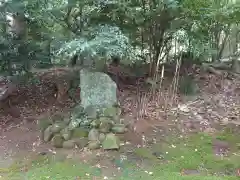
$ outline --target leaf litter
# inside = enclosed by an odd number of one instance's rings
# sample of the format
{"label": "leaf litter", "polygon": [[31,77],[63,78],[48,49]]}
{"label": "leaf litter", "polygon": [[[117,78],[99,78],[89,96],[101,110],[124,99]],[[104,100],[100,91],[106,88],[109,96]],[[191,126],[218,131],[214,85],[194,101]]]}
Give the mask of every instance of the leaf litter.
{"label": "leaf litter", "polygon": [[[204,73],[196,76],[197,81],[201,91],[196,97],[194,101],[187,101],[179,94],[176,95],[176,101],[172,103],[166,98],[169,91],[169,86],[167,81],[158,93],[156,91],[157,98],[153,97],[148,88],[141,86],[138,87],[130,85],[124,85],[120,92],[118,92],[120,103],[123,109],[123,117],[128,117],[133,125],[138,123],[140,128],[141,124],[144,126],[143,131],[149,127],[151,129],[159,129],[159,126],[169,130],[169,126],[173,125],[177,127],[180,132],[187,132],[192,129],[213,134],[223,128],[222,125],[234,125],[239,129],[238,127],[240,123],[240,83],[239,79],[230,80]],[[54,100],[54,92],[49,85],[40,84],[48,89],[40,92],[53,92],[48,95],[33,91],[39,88],[34,87],[30,88],[23,87],[19,92],[19,98],[20,103],[16,103],[21,111],[21,117],[14,120],[15,121],[20,122],[24,119],[36,119],[42,112],[53,113],[57,111],[62,111],[71,107],[74,103],[68,99],[64,105],[55,104],[54,101],[49,101],[49,97]],[[2,116],[3,126],[5,122],[9,123],[14,118],[10,116]],[[218,147],[214,151],[220,151],[220,145],[214,145]],[[29,101],[27,102],[22,100],[24,99]],[[172,133],[171,131],[167,133]]]}

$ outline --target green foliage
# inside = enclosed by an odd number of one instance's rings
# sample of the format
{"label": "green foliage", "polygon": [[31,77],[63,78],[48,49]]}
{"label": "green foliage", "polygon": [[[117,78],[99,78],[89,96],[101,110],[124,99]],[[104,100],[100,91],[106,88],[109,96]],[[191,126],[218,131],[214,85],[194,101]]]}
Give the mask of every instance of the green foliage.
{"label": "green foliage", "polygon": [[70,57],[71,57],[77,54],[82,57],[86,57],[92,59],[99,59],[103,58],[110,59],[114,56],[117,56],[121,58],[126,58],[131,52],[132,54],[132,48],[130,43],[128,37],[123,34],[118,27],[116,27],[105,25],[106,26],[99,25],[101,26],[94,27],[89,33],[89,34],[84,37],[73,40],[62,45],[62,47],[58,50],[57,54],[60,55],[64,54],[65,56]]}
{"label": "green foliage", "polygon": [[187,21],[191,22],[185,25],[185,29],[188,35],[188,41],[189,48],[192,52],[200,54],[204,54],[205,58],[203,59],[207,60],[211,56],[213,61],[222,58],[222,49],[225,44],[220,42],[220,36],[223,32],[228,37],[230,29],[230,24],[235,23],[239,23],[240,21],[239,10],[240,4],[237,0],[236,2],[232,1],[224,0],[216,1],[200,0],[194,1],[184,0],[182,6],[183,4],[183,11],[186,16],[187,14]]}
{"label": "green foliage", "polygon": [[[163,60],[166,56],[175,54],[175,45],[173,41],[184,47],[179,51],[187,51],[192,53],[203,60],[207,60],[211,57],[214,60],[220,59],[222,54],[222,48],[224,45],[220,39],[221,32],[227,35],[231,32],[231,24],[239,24],[240,20],[240,3],[226,0],[211,1],[209,0],[180,0],[140,1],[95,1],[91,0],[75,1],[77,0],[65,1],[60,0],[56,1],[49,0],[45,1],[34,0],[24,1],[11,0],[0,5],[0,50],[1,66],[3,71],[27,71],[31,66],[40,67],[48,67],[55,63],[60,63],[60,60],[66,61],[76,54],[82,58],[91,59],[108,59],[115,54],[125,60],[125,63],[129,64],[133,61],[139,60],[152,61],[155,67],[158,60]],[[6,13],[16,13],[25,16],[27,24],[27,36],[20,40],[16,40],[7,32]],[[13,66],[20,66],[19,70],[14,69]]]}

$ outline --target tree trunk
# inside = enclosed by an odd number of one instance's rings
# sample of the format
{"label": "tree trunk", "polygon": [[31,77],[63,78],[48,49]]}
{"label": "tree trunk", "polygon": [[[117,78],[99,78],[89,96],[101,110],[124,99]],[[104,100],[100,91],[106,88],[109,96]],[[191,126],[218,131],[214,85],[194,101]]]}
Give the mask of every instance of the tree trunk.
{"label": "tree trunk", "polygon": [[238,30],[237,25],[234,25],[232,28],[231,40],[232,48],[232,68],[233,72],[238,73],[240,73],[240,61],[238,59],[238,52],[237,54],[238,50]]}

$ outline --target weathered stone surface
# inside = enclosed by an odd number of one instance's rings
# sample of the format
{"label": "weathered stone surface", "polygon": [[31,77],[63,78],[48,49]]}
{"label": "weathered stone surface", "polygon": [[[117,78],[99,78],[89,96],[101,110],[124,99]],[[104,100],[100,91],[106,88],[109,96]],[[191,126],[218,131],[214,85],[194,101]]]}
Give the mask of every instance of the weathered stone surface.
{"label": "weathered stone surface", "polygon": [[99,136],[99,140],[101,143],[105,140],[106,136],[104,133],[100,133]]}
{"label": "weathered stone surface", "polygon": [[89,127],[90,126],[92,121],[94,120],[85,118],[84,120],[80,122],[80,127]]}
{"label": "weathered stone surface", "polygon": [[112,125],[112,121],[101,121],[99,128],[99,131],[102,133],[106,133],[110,132],[111,129],[113,124]]}
{"label": "weathered stone surface", "polygon": [[76,146],[77,144],[77,147],[81,149],[87,146],[89,141],[88,142],[88,138],[74,138],[73,141],[74,139]]}
{"label": "weathered stone surface", "polygon": [[48,142],[52,139],[53,135],[53,134],[51,130],[52,126],[50,126],[46,128],[43,133],[43,138],[44,142]]}
{"label": "weathered stone surface", "polygon": [[63,146],[63,144],[64,140],[60,134],[55,135],[52,139],[52,145],[56,148],[62,148]]}
{"label": "weathered stone surface", "polygon": [[63,121],[66,125],[70,125],[69,124],[71,120],[71,117],[70,116],[66,116]]}
{"label": "weathered stone surface", "polygon": [[91,150],[99,149],[101,145],[99,141],[90,141],[88,145],[88,148]]}
{"label": "weathered stone surface", "polygon": [[57,117],[53,124],[51,126],[48,122],[46,131],[43,132],[46,142],[51,140],[54,147],[59,148],[63,147],[69,149],[74,148],[76,144],[79,148],[83,148],[87,146],[91,150],[100,148],[102,144],[104,149],[119,149],[120,145],[120,140],[113,132],[121,136],[126,130],[125,126],[120,122],[121,108],[116,104],[118,103],[116,93],[116,89],[117,87],[115,83],[108,75],[103,73],[90,71],[91,70],[82,69],[80,72],[80,77],[81,81],[79,86],[81,90],[80,97],[81,95],[81,103],[76,106],[68,116],[64,115],[64,119]]}
{"label": "weathered stone surface", "polygon": [[97,120],[93,120],[91,123],[91,127],[96,128],[98,128],[99,127],[101,122],[100,121],[99,119],[95,119]]}
{"label": "weathered stone surface", "polygon": [[70,115],[70,117],[68,125],[69,129],[72,130],[80,126],[80,123],[85,120],[86,120],[85,113],[84,114],[84,109],[80,104],[76,106],[75,106],[72,111]]}
{"label": "weathered stone surface", "polygon": [[113,122],[117,124],[120,123],[121,123],[121,119],[120,116],[117,115],[117,116],[112,117]]}
{"label": "weathered stone surface", "polygon": [[83,68],[80,72],[80,79],[81,79],[80,83],[81,93],[80,91],[81,100],[81,104],[84,108],[84,109],[91,105],[92,105],[96,107],[106,107],[111,106],[117,102],[117,98],[116,93],[117,87],[115,83],[107,74],[100,72],[91,72]]}
{"label": "weathered stone surface", "polygon": [[97,108],[91,105],[87,107],[86,106],[85,112],[87,116],[88,119],[96,119],[98,115],[97,110]]}
{"label": "weathered stone surface", "polygon": [[63,148],[68,149],[73,149],[75,146],[76,145],[74,140],[67,140],[69,141],[64,141],[62,145]]}
{"label": "weathered stone surface", "polygon": [[66,124],[62,122],[56,122],[58,123],[54,123],[51,127],[51,132],[54,133],[58,133],[67,126],[66,125]]}
{"label": "weathered stone surface", "polygon": [[53,114],[55,115],[51,116],[51,118],[50,118],[53,123],[58,122],[60,122],[64,120],[64,116],[62,114],[56,113],[58,114]]}
{"label": "weathered stone surface", "polygon": [[85,114],[84,109],[81,105],[82,104],[79,104],[75,106],[72,111],[70,117],[71,115],[71,119],[75,119],[80,118]]}
{"label": "weathered stone surface", "polygon": [[74,118],[72,117],[70,122],[68,126],[70,130],[72,130],[80,126],[84,126],[82,124],[86,122],[89,124],[90,124],[86,117],[82,116],[84,117]]}
{"label": "weathered stone surface", "polygon": [[108,133],[106,136],[106,137],[102,144],[104,150],[108,150],[119,149],[120,145],[120,141],[119,138],[112,133]]}
{"label": "weathered stone surface", "polygon": [[98,141],[99,136],[99,132],[98,129],[92,128],[94,129],[91,129],[88,135],[88,140],[91,141]]}
{"label": "weathered stone surface", "polygon": [[79,104],[80,105],[75,106],[70,115],[70,116],[69,124],[68,125],[71,130],[72,130],[77,127],[80,126],[80,123],[85,120],[86,120],[86,117],[84,112],[84,108]]}
{"label": "weathered stone surface", "polygon": [[112,107],[105,108],[103,111],[103,116],[108,117],[114,117],[118,115],[119,114],[118,109],[117,107],[111,106]]}
{"label": "weathered stone surface", "polygon": [[51,121],[47,118],[42,118],[44,119],[37,120],[37,123],[39,130],[44,131],[48,126],[52,125]]}
{"label": "weathered stone surface", "polygon": [[89,130],[84,128],[78,127],[79,128],[75,128],[72,132],[72,138],[79,138],[88,137],[89,131]]}
{"label": "weathered stone surface", "polygon": [[61,136],[65,139],[63,140],[67,140],[66,141],[71,139],[72,134],[72,130],[71,132],[68,127],[65,128],[60,131]]}
{"label": "weathered stone surface", "polygon": [[107,122],[113,125],[114,123],[112,119],[113,118],[107,117],[100,117],[99,119],[101,123],[103,122]]}
{"label": "weathered stone surface", "polygon": [[111,131],[114,133],[117,133],[122,134],[126,132],[128,130],[126,129],[124,124],[116,124],[112,127]]}

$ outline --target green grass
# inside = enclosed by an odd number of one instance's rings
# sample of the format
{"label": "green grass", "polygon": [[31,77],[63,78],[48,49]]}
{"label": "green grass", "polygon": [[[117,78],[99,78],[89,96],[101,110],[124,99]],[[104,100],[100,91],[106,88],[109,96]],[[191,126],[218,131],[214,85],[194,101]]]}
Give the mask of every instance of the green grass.
{"label": "green grass", "polygon": [[[173,138],[172,143],[168,144],[164,143],[155,145],[150,149],[142,148],[135,151],[136,154],[145,159],[151,160],[154,159],[152,152],[159,152],[164,156],[164,160],[159,163],[154,163],[156,164],[152,171],[155,175],[153,179],[164,176],[168,179],[190,179],[188,178],[197,179],[238,179],[240,178],[235,176],[236,169],[240,167],[240,150],[238,146],[240,139],[235,135],[224,132],[218,135],[217,138],[229,142],[231,147],[231,151],[227,157],[222,157],[222,158],[215,156],[213,151],[212,144],[212,137],[203,134],[193,135],[190,137],[184,139]],[[194,170],[199,170],[200,174],[195,177],[182,176],[178,173],[183,169]],[[227,177],[214,177],[209,175],[220,172],[231,174]]]}
{"label": "green grass", "polygon": [[[240,156],[235,154],[240,154],[240,151],[238,146],[240,138],[227,132],[223,132],[216,137],[219,139],[224,140],[229,142],[232,150],[227,157],[221,158],[214,155],[212,148],[212,137],[202,134],[194,135],[184,139],[172,138],[170,143],[157,144],[150,148],[142,148],[136,149],[134,154],[143,160],[143,162],[147,162],[145,167],[136,167],[136,163],[130,162],[126,160],[120,163],[121,171],[117,177],[107,177],[110,179],[123,180],[138,179],[143,179],[162,180],[166,179],[171,180],[186,180],[190,179],[197,180],[236,180],[240,178],[235,175],[236,168],[240,168]],[[8,179],[16,180],[21,179],[36,180],[52,179],[57,180],[73,180],[78,177],[85,180],[90,179],[94,176],[101,177],[98,179],[103,179],[104,175],[101,169],[91,167],[91,165],[80,162],[75,162],[71,160],[62,160],[57,162],[49,157],[43,157],[45,158],[36,159],[31,165],[25,173],[16,170],[16,168],[12,170],[12,173],[8,173]],[[192,170],[197,170],[200,172],[195,175],[182,175],[181,172],[183,169]],[[216,172],[228,172],[229,176],[212,176]],[[163,159],[159,160],[153,155],[153,152],[158,152],[163,155]],[[145,171],[152,172],[151,176]],[[109,171],[114,171],[111,167]]]}
{"label": "green grass", "polygon": [[18,180],[22,179],[33,180],[44,180],[48,179],[55,180],[70,180],[74,180],[78,177],[80,177],[86,179],[90,179],[93,175],[97,176],[101,175],[100,169],[96,168],[91,168],[91,166],[81,162],[77,162],[70,160],[64,160],[53,162],[55,161],[50,158],[52,157],[47,157],[42,156],[41,158],[37,159],[34,160],[31,165],[26,172],[24,172],[19,169],[14,168],[14,170],[10,171],[6,177],[6,179]]}

